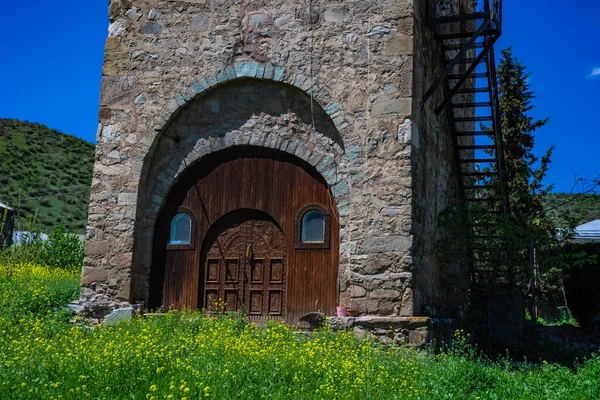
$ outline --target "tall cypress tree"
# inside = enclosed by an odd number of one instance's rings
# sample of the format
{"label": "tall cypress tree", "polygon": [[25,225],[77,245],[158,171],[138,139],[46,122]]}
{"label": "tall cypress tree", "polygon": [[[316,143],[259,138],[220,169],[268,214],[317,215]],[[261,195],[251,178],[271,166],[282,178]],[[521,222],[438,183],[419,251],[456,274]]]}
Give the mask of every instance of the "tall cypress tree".
{"label": "tall cypress tree", "polygon": [[500,112],[502,124],[503,142],[506,161],[504,174],[507,187],[511,214],[517,218],[523,217],[529,220],[535,215],[540,215],[542,211],[541,196],[549,189],[543,190],[542,181],[547,172],[553,148],[551,147],[541,159],[539,167],[534,167],[538,159],[533,152],[535,139],[533,133],[547,123],[548,119],[539,120],[535,121],[528,113],[533,107],[531,103],[535,97],[528,82],[530,75],[522,64],[513,56],[511,46],[501,52],[502,57],[498,71],[500,103]]}
{"label": "tall cypress tree", "polygon": [[498,69],[499,89],[499,103],[505,160],[504,177],[505,194],[508,201],[509,213],[503,217],[502,228],[506,241],[507,261],[513,284],[520,284],[530,299],[529,308],[535,319],[535,298],[539,292],[539,284],[540,272],[535,254],[554,243],[556,230],[551,220],[544,215],[543,197],[551,190],[551,186],[545,188],[542,182],[547,172],[553,148],[552,146],[539,160],[534,154],[534,132],[545,125],[549,119],[534,120],[529,114],[533,107],[532,102],[535,97],[528,82],[530,75],[520,61],[515,58],[510,47],[501,52],[502,58]]}

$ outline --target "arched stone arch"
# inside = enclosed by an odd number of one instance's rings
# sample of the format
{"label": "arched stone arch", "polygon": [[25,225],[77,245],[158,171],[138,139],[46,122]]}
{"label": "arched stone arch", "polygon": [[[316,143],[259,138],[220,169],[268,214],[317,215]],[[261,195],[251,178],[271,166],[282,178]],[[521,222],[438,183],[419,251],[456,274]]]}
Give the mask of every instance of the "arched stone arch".
{"label": "arched stone arch", "polygon": [[[243,68],[238,67],[235,77],[231,72],[237,70],[229,67],[218,73],[214,80],[200,80],[193,84],[195,96],[188,90],[176,96],[177,108],[171,101],[170,116],[164,118],[165,123],[155,138],[144,160],[139,186],[135,228],[133,271],[133,295],[135,300],[147,300],[149,287],[148,281],[152,260],[151,248],[156,220],[170,190],[187,168],[191,168],[207,155],[236,146],[256,146],[280,150],[298,157],[313,166],[326,180],[339,209],[349,204],[349,175],[344,140],[339,131],[347,128],[336,103],[329,104],[325,110],[318,101],[302,90],[301,78],[295,86],[284,82],[285,71],[274,68],[272,79],[264,79],[268,74],[268,66],[262,73],[262,78],[257,78],[260,64],[245,63]],[[206,89],[200,81],[214,84]],[[344,213],[340,217],[340,226],[344,226]],[[254,71],[254,77],[247,71]]]}
{"label": "arched stone arch", "polygon": [[277,66],[270,63],[263,64],[254,62],[236,62],[231,66],[227,66],[218,70],[213,74],[202,77],[175,94],[173,98],[168,100],[165,107],[159,116],[155,128],[156,132],[162,132],[185,106],[199,96],[216,89],[232,81],[240,79],[255,79],[274,82],[278,82],[292,86],[303,92],[314,101],[316,105],[326,112],[331,118],[333,124],[340,133],[351,125],[338,103],[334,101],[328,90],[317,82],[310,76],[289,71],[284,66]]}

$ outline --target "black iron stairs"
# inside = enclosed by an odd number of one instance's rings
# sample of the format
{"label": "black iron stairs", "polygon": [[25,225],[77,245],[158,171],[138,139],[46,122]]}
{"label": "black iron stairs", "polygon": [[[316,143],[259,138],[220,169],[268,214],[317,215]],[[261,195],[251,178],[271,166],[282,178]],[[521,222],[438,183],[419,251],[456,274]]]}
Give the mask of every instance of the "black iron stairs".
{"label": "black iron stairs", "polygon": [[452,131],[454,149],[463,201],[467,211],[471,236],[470,245],[470,268],[472,283],[482,287],[512,285],[511,270],[503,258],[505,253],[502,238],[489,227],[500,224],[500,218],[509,212],[503,178],[504,162],[494,46],[501,34],[502,0],[429,0],[430,21],[443,59],[442,72],[423,97],[423,103],[436,99],[439,103],[434,104],[436,115],[446,111]]}

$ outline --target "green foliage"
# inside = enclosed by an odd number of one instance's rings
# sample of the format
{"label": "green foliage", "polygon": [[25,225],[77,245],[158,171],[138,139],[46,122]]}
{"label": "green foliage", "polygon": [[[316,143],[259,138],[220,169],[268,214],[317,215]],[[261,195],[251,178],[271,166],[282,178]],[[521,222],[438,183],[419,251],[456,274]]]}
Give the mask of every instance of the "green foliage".
{"label": "green foliage", "polygon": [[586,327],[590,326],[594,317],[600,316],[600,243],[581,243],[579,244],[567,244],[562,250],[565,255],[563,259],[565,263],[564,272],[564,284],[566,299],[570,310],[581,326]]}
{"label": "green foliage", "polygon": [[[600,215],[600,196],[587,193],[599,186],[599,181],[577,181],[584,193],[570,194],[550,194],[551,186],[544,187],[543,180],[549,168],[552,146],[539,160],[534,154],[535,132],[546,124],[547,119],[535,121],[529,114],[535,97],[528,83],[529,74],[524,67],[512,54],[512,48],[503,50],[498,71],[504,154],[506,159],[504,173],[505,193],[508,200],[509,215],[500,217],[497,225],[505,242],[504,269],[509,271],[513,284],[520,285],[528,300],[529,313],[538,316],[536,303],[547,320],[556,322],[562,318],[559,311],[565,302],[562,284],[564,257],[560,250],[567,231]],[[556,235],[561,227],[561,236]],[[495,196],[500,196],[500,189]]]}
{"label": "green foliage", "polygon": [[547,172],[553,148],[550,148],[540,160],[533,153],[535,141],[533,133],[546,124],[547,119],[535,121],[528,113],[533,107],[531,102],[535,97],[529,86],[528,79],[530,75],[525,68],[512,54],[512,47],[502,51],[502,59],[498,70],[500,101],[500,110],[502,121],[503,144],[506,163],[504,173],[504,179],[510,212],[503,224],[504,236],[508,241],[507,251],[511,269],[517,282],[526,283],[537,278],[531,264],[533,247],[538,249],[553,245],[556,241],[554,223],[544,215],[543,199],[552,187],[544,188],[542,182]]}
{"label": "green foliage", "polygon": [[18,246],[14,245],[0,252],[0,264],[10,266],[29,263],[41,264],[45,264],[44,249],[44,242],[39,231],[35,229],[37,213],[35,213],[26,219],[26,221],[21,221],[20,228],[29,233]]}
{"label": "green foliage", "polygon": [[61,269],[75,273],[79,273],[83,264],[84,252],[84,243],[79,239],[77,235],[66,232],[62,223],[58,224],[48,238],[48,240],[43,240],[39,232],[33,230],[35,214],[29,224],[31,230],[28,230],[29,234],[20,244],[11,246],[0,253],[0,264],[4,265],[11,266],[32,262],[35,264]]}
{"label": "green foliage", "polygon": [[558,244],[555,224],[545,214],[543,200],[551,189],[542,184],[548,169],[553,148],[550,148],[539,160],[534,154],[535,132],[546,124],[547,120],[535,120],[528,114],[533,107],[532,102],[535,97],[528,83],[529,74],[526,69],[513,55],[510,47],[502,51],[502,58],[498,67],[499,95],[499,110],[502,127],[502,144],[505,161],[501,176],[493,176],[489,184],[494,188],[491,192],[483,191],[478,196],[488,198],[493,201],[482,202],[474,207],[481,215],[477,229],[474,233],[476,238],[484,238],[473,244],[478,248],[493,249],[486,258],[493,259],[494,272],[485,284],[480,286],[490,291],[495,286],[517,288],[529,299],[528,306],[532,315],[536,315],[535,300],[539,295],[542,276],[553,265],[541,263],[540,253]]}
{"label": "green foliage", "polygon": [[548,216],[553,220],[557,227],[567,230],[571,230],[577,226],[600,218],[600,195],[592,193],[585,194],[575,193],[571,194],[565,193],[550,193],[544,197],[544,206],[547,211]]}
{"label": "green foliage", "polygon": [[299,334],[283,324],[270,323],[264,328],[241,322],[233,316],[221,315],[217,318],[198,312],[170,312],[165,316],[137,317],[110,327],[68,323],[61,309],[65,303],[77,297],[78,275],[63,270],[24,264],[11,268],[0,266],[0,333],[0,399],[100,398],[177,399],[217,398],[328,399],[406,399],[588,399],[600,397],[600,358],[594,357],[572,369],[546,363],[536,366],[524,363],[515,368],[506,360],[494,362],[481,356],[464,332],[458,330],[453,345],[436,354],[419,351],[409,347],[384,346],[370,339],[360,340],[350,332],[334,332],[325,328],[310,335]]}
{"label": "green foliage", "polygon": [[18,207],[17,218],[27,220],[35,214],[35,209],[39,212],[34,228],[42,232],[48,233],[60,222],[66,220],[69,215],[77,216],[74,220],[65,224],[68,230],[81,232],[85,229],[92,176],[94,153],[94,145],[78,138],[50,129],[44,125],[9,119],[0,119],[0,194],[0,201]]}
{"label": "green foliage", "polygon": [[66,304],[78,298],[79,292],[79,274],[59,269],[54,269],[30,263],[20,263],[8,266],[0,263],[0,318],[7,318],[16,323],[30,318],[43,317],[55,318],[54,313],[64,310]]}
{"label": "green foliage", "polygon": [[84,244],[76,235],[65,232],[64,225],[60,222],[54,229],[48,240],[43,246],[43,252],[45,259],[45,264],[51,267],[63,269],[74,272],[80,272],[83,263],[84,253]]}

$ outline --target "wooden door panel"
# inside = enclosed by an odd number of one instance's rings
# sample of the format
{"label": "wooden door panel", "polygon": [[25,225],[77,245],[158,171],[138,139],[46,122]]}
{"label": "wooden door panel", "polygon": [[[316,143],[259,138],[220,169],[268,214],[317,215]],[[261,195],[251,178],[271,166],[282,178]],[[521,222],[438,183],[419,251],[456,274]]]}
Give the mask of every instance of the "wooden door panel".
{"label": "wooden door panel", "polygon": [[225,289],[224,292],[225,311],[229,312],[233,312],[238,311],[240,304],[239,297],[239,291],[233,287],[229,289]]}
{"label": "wooden door panel", "polygon": [[263,290],[260,289],[256,290],[249,290],[249,298],[250,302],[249,303],[248,312],[250,316],[261,316],[265,314],[263,300],[264,295]]}
{"label": "wooden door panel", "polygon": [[208,311],[214,311],[218,308],[219,290],[217,289],[206,289],[205,291],[204,308]]}
{"label": "wooden door panel", "polygon": [[219,284],[220,270],[219,266],[222,262],[218,259],[212,259],[212,258],[207,260],[205,269],[206,271],[206,283],[214,283]]}
{"label": "wooden door panel", "polygon": [[271,315],[282,315],[283,305],[283,295],[282,290],[274,289],[269,289],[268,294],[269,292],[269,296],[268,307],[269,305],[268,314]]}
{"label": "wooden door panel", "polygon": [[255,259],[250,262],[250,284],[262,284],[264,281],[264,259]]}
{"label": "wooden door panel", "polygon": [[230,284],[239,283],[239,266],[240,260],[236,258],[236,259],[226,259],[225,277],[224,282]]}
{"label": "wooden door panel", "polygon": [[238,311],[243,304],[251,318],[255,319],[269,316],[284,316],[285,278],[285,251],[287,240],[276,224],[267,216],[260,212],[249,210],[242,210],[226,216],[216,223],[203,245],[205,254],[202,258],[205,278],[201,284],[204,288],[204,296],[202,306],[209,310],[214,310],[214,306],[208,302],[223,302],[225,311]]}
{"label": "wooden door panel", "polygon": [[269,283],[274,284],[278,283],[281,284],[283,283],[283,260],[280,258],[273,258],[270,260],[269,275]]}

